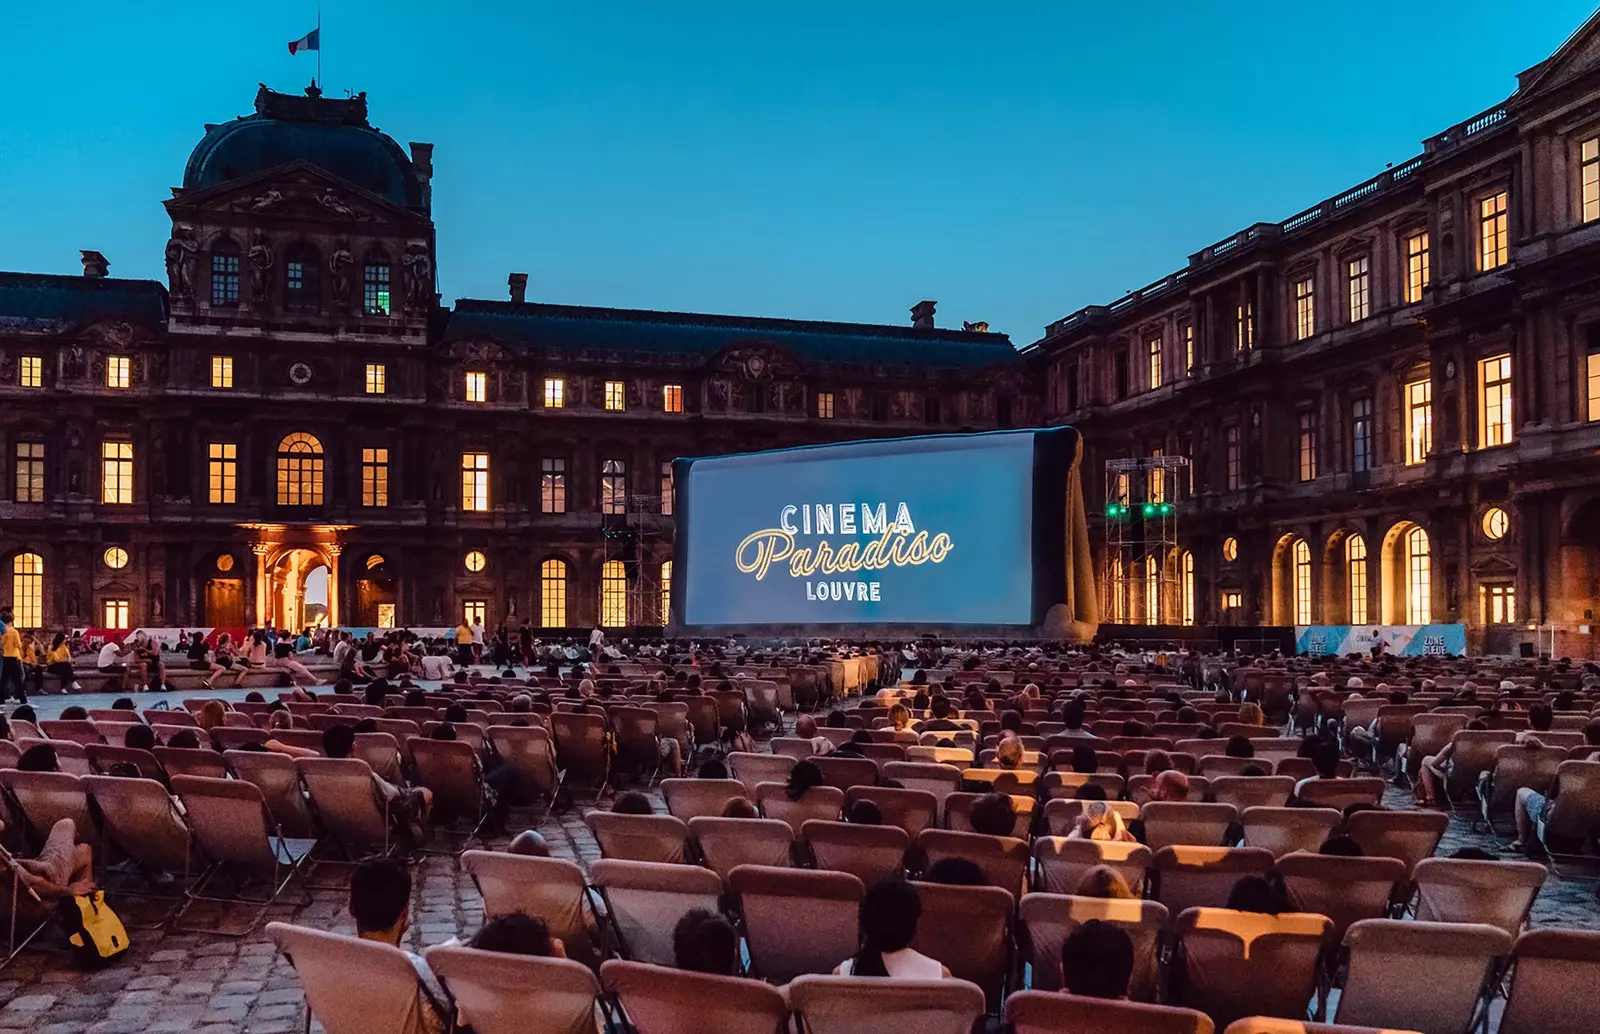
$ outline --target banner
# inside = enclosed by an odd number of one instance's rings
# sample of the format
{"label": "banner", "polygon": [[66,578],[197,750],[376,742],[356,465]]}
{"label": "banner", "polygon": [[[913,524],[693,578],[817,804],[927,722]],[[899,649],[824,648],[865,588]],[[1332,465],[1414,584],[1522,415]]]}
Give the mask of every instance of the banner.
{"label": "banner", "polygon": [[1355,653],[1370,655],[1374,644],[1381,641],[1387,656],[1463,656],[1466,652],[1466,634],[1464,624],[1427,624],[1429,625],[1296,626],[1296,652],[1303,655],[1330,655],[1341,656]]}

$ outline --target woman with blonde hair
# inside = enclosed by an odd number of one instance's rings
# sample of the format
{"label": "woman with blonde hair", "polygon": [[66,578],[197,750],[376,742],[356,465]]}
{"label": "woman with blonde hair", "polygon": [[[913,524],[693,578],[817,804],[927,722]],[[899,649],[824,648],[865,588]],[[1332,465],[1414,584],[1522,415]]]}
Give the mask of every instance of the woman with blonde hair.
{"label": "woman with blonde hair", "polygon": [[1263,726],[1265,722],[1264,713],[1258,704],[1251,702],[1244,702],[1239,707],[1237,718],[1237,723],[1255,726]]}

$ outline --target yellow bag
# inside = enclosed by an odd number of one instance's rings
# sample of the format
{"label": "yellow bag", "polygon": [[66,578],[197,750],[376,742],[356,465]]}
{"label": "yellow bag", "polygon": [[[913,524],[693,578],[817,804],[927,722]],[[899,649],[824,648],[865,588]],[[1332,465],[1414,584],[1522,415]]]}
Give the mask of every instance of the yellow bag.
{"label": "yellow bag", "polygon": [[58,919],[68,935],[68,940],[79,967],[83,969],[96,969],[108,964],[128,950],[129,940],[123,922],[106,903],[103,890],[87,895],[77,895],[60,903]]}

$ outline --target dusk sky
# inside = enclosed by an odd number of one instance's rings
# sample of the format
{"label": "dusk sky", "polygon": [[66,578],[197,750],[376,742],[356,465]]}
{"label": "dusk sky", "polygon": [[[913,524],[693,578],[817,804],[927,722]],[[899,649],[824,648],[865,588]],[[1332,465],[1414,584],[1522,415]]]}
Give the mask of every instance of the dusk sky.
{"label": "dusk sky", "polygon": [[[1507,97],[1518,72],[1546,57],[1593,12],[1595,0],[1424,0],[1295,5],[1259,0],[1123,3],[744,3],[633,2],[357,4],[328,0],[322,14],[326,91],[367,90],[373,123],[401,141],[432,141],[442,298],[505,298],[507,272],[528,271],[532,301],[905,324],[913,302],[937,298],[941,327],[982,319],[1026,345],[1051,321],[1086,304],[1104,303],[1183,266],[1189,254],[1255,221],[1277,221],[1419,152],[1421,140]],[[249,113],[258,80],[284,91],[302,90],[316,69],[316,55],[289,56],[286,44],[316,26],[315,3],[18,3],[0,15],[8,46],[0,74],[7,101],[0,163],[0,270],[79,273],[78,248],[104,251],[114,276],[159,278],[169,224],[161,205],[206,124]]]}

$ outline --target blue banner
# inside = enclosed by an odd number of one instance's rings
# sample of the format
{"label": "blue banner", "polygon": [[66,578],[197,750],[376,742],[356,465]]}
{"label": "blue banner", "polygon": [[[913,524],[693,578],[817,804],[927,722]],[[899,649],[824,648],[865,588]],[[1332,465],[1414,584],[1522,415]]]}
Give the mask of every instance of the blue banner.
{"label": "blue banner", "polygon": [[1430,624],[1426,625],[1296,626],[1296,650],[1301,655],[1346,655],[1355,653],[1370,655],[1374,644],[1381,641],[1386,654],[1394,656],[1463,656],[1466,652],[1466,634],[1464,624]]}

